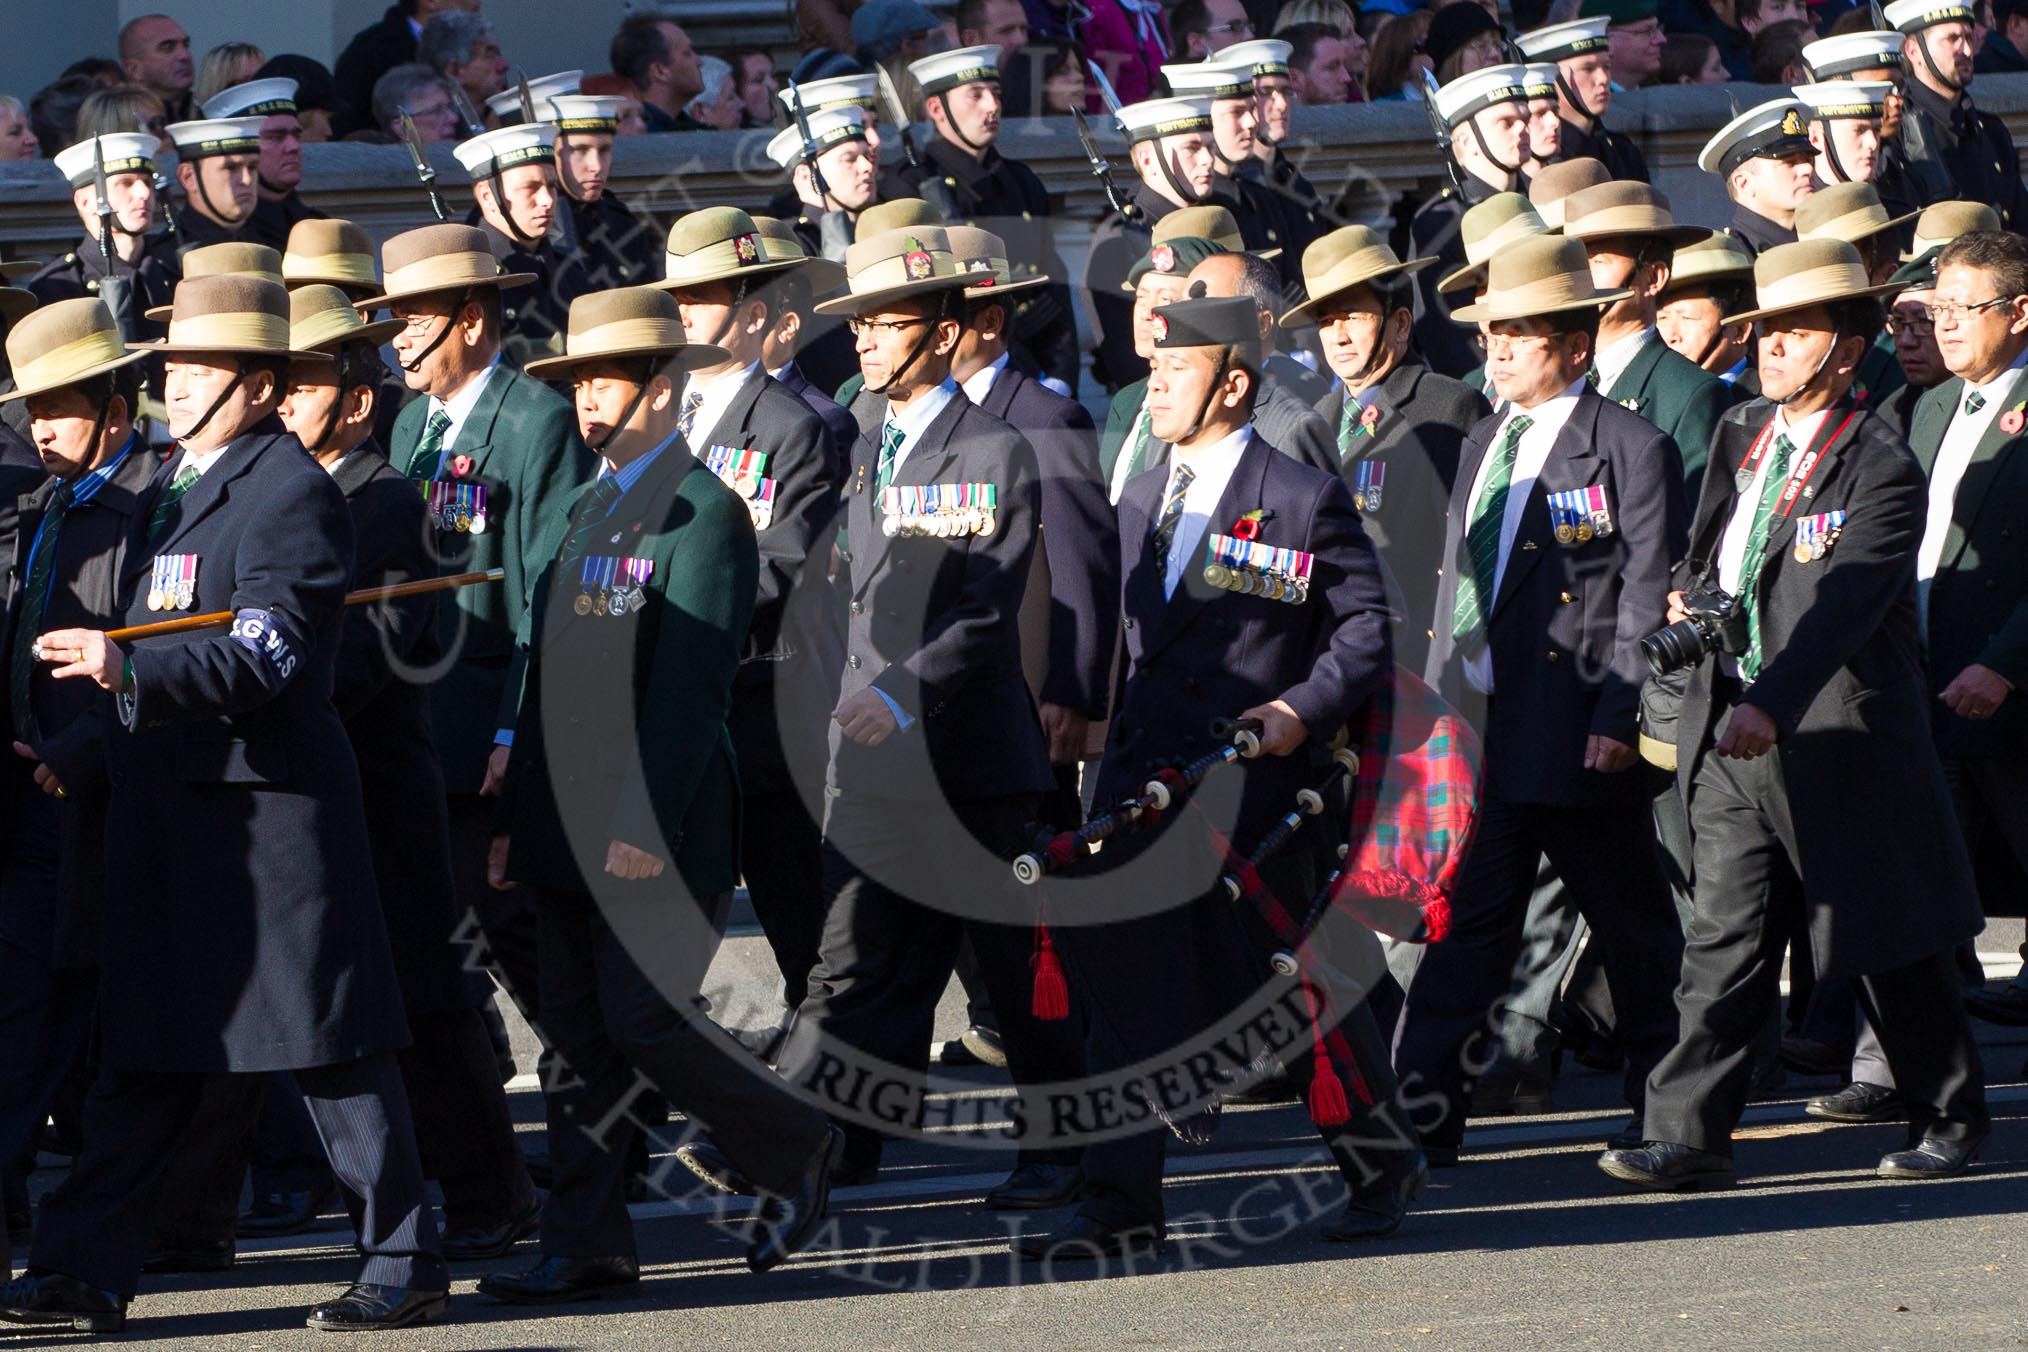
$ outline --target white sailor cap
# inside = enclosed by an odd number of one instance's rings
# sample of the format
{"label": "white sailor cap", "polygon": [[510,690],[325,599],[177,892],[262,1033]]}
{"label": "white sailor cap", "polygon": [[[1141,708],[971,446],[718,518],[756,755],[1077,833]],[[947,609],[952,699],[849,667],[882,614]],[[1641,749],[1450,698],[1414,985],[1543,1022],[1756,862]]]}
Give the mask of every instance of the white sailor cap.
{"label": "white sailor cap", "polygon": [[1293,45],[1282,39],[1265,38],[1243,41],[1223,48],[1214,55],[1220,63],[1232,65],[1245,64],[1250,66],[1253,75],[1285,76],[1289,74]]}
{"label": "white sailor cap", "polygon": [[1973,24],[1977,22],[1974,9],[1966,0],[1895,0],[1885,6],[1883,12],[1888,24],[1903,35],[1912,35],[1933,26],[1956,22]]}
{"label": "white sailor cap", "polygon": [[560,133],[616,133],[619,120],[627,102],[622,96],[556,95],[548,100],[550,110],[544,120],[553,122]]}
{"label": "white sailor cap", "polygon": [[[553,121],[549,102],[558,96],[578,94],[584,73],[581,69],[550,74],[528,81],[528,88],[538,121]],[[517,87],[487,98],[485,108],[504,124],[519,121],[521,116],[520,91]]]}
{"label": "white sailor cap", "polygon": [[1194,95],[1151,99],[1125,106],[1118,110],[1116,121],[1130,144],[1169,136],[1209,130],[1211,126],[1210,97]]}
{"label": "white sailor cap", "polygon": [[779,90],[777,96],[792,118],[799,102],[806,115],[843,106],[854,106],[869,110],[876,109],[878,100],[877,75],[869,73],[834,77],[801,83]]}
{"label": "white sailor cap", "polygon": [[169,124],[164,130],[174,144],[180,159],[190,161],[233,154],[257,152],[260,146],[260,135],[266,115],[194,120]]}
{"label": "white sailor cap", "polygon": [[474,181],[525,164],[553,162],[557,129],[547,122],[527,125],[518,124],[486,132],[457,144],[453,153]]}
{"label": "white sailor cap", "polygon": [[802,127],[793,124],[773,137],[767,145],[767,157],[784,169],[792,169],[807,158],[820,155],[831,148],[846,141],[865,138],[864,110],[855,105],[842,105],[806,113],[812,155],[807,156]]}
{"label": "white sailor cap", "polygon": [[1607,33],[1611,20],[1605,15],[1546,26],[1520,35],[1517,41],[1522,53],[1532,62],[1557,62],[1593,52],[1608,50],[1609,44]]}
{"label": "white sailor cap", "polygon": [[1902,34],[1890,31],[1868,31],[1831,36],[1806,44],[1802,49],[1802,57],[1814,79],[1824,82],[1856,71],[1903,67]]}
{"label": "white sailor cap", "polygon": [[295,79],[276,77],[253,80],[228,87],[204,102],[201,107],[204,117],[218,119],[296,113],[298,84]]}
{"label": "white sailor cap", "polygon": [[1889,82],[1864,82],[1848,80],[1834,80],[1826,82],[1797,86],[1791,92],[1805,107],[1805,121],[1817,121],[1835,118],[1876,119],[1883,115],[1887,100],[1895,87]]}
{"label": "white sailor cap", "polygon": [[1705,144],[1697,159],[1699,169],[1725,176],[1751,158],[1783,158],[1814,153],[1805,131],[1806,108],[1793,97],[1773,99],[1738,115],[1723,127]]}
{"label": "white sailor cap", "polygon": [[1524,89],[1530,98],[1556,97],[1560,71],[1555,63],[1529,63],[1524,68]]}
{"label": "white sailor cap", "polygon": [[1001,80],[999,65],[1002,53],[998,44],[986,44],[936,53],[909,63],[908,70],[925,97],[940,94],[968,83]]}
{"label": "white sailor cap", "polygon": [[1173,94],[1180,97],[1199,97],[1214,100],[1254,97],[1254,70],[1251,62],[1230,62],[1223,59],[1225,55],[1222,51],[1214,60],[1199,63],[1163,65],[1160,73]]}
{"label": "white sailor cap", "polygon": [[1503,64],[1482,68],[1459,77],[1435,91],[1433,97],[1437,111],[1447,127],[1456,128],[1484,108],[1506,103],[1525,103],[1528,97],[1526,67],[1520,64]]}
{"label": "white sailor cap", "polygon": [[[107,177],[124,173],[144,173],[152,176],[155,169],[154,157],[160,142],[154,134],[138,132],[103,133],[96,139]],[[94,140],[89,139],[62,150],[52,157],[56,167],[73,188],[90,186],[95,177]]]}

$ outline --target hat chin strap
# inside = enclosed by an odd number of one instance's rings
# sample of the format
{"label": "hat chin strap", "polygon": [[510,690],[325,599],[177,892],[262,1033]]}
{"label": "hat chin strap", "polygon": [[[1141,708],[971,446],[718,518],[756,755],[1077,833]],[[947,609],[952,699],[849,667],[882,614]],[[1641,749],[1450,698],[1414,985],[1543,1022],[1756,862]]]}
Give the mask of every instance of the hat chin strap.
{"label": "hat chin strap", "polygon": [[227,222],[230,218],[218,208],[211,198],[205,183],[203,169],[205,160],[199,160],[193,166],[193,176],[196,184],[197,194],[207,213],[220,222]]}
{"label": "hat chin strap", "polygon": [[948,90],[933,96],[945,111],[945,132],[975,155],[981,155],[991,144],[975,142],[964,134],[948,102]]}
{"label": "hat chin strap", "polygon": [[1955,96],[1961,97],[1965,94],[1967,86],[1945,75],[1933,57],[1928,40],[1929,29],[1924,29],[1917,37],[1917,46],[1925,65],[1935,79]]}
{"label": "hat chin strap", "polygon": [[[1154,144],[1158,164],[1165,178],[1184,206],[1202,205],[1209,197],[1209,192],[1200,195],[1183,182],[1177,174],[1168,155],[1165,151],[1159,138]],[[1217,153],[1214,139],[1214,158]]]}
{"label": "hat chin strap", "polygon": [[1522,165],[1518,163],[1510,165],[1495,155],[1488,144],[1477,120],[1477,112],[1467,120],[1474,138],[1484,158],[1508,177],[1510,185],[1522,172]]}
{"label": "hat chin strap", "polygon": [[512,242],[522,249],[532,251],[540,246],[541,238],[523,232],[518,221],[515,217],[513,207],[505,192],[502,171],[496,159],[490,173],[488,179],[495,195],[498,214],[505,223],[505,232]]}
{"label": "hat chin strap", "polygon": [[[869,384],[863,385],[867,391],[876,394],[885,394],[907,373],[922,356],[934,338],[937,326],[944,318],[954,317],[948,313],[950,307],[947,294],[941,311],[927,324],[922,338],[918,340],[904,361],[880,387],[874,387]],[[962,328],[962,315],[956,317]]]}
{"label": "hat chin strap", "polygon": [[1842,339],[1834,330],[1833,342],[1829,346],[1810,376],[1786,395],[1772,400],[1776,405],[1784,407],[1794,399],[1812,387],[1821,375]]}
{"label": "hat chin strap", "polygon": [[191,439],[201,434],[224,404],[244,382],[246,372],[243,360],[238,360],[238,367],[232,379],[214,400],[194,427],[175,439],[186,446]]}
{"label": "hat chin strap", "polygon": [[458,316],[471,298],[471,290],[460,292],[442,329],[412,361],[403,361],[399,363],[404,372],[413,373],[447,340],[458,321]]}
{"label": "hat chin strap", "polygon": [[641,379],[635,393],[608,432],[597,444],[589,448],[603,457],[606,448],[631,419],[645,398],[655,373],[655,363],[651,358],[644,365]]}
{"label": "hat chin strap", "polygon": [[1578,110],[1589,126],[1589,133],[1603,135],[1604,131],[1601,113],[1593,112],[1586,101],[1582,98],[1570,83],[1562,71],[1559,63],[1556,83],[1559,90],[1572,108]]}
{"label": "hat chin strap", "polygon": [[726,318],[706,343],[715,346],[725,346],[724,340],[730,335],[737,321],[739,309],[748,297],[749,279],[740,278],[736,283],[733,297],[729,304]]}
{"label": "hat chin strap", "polygon": [[1175,439],[1172,445],[1191,440],[1199,434],[1213,402],[1218,393],[1220,383],[1227,371],[1232,349],[1228,346],[1222,351],[1206,394],[1189,429]]}

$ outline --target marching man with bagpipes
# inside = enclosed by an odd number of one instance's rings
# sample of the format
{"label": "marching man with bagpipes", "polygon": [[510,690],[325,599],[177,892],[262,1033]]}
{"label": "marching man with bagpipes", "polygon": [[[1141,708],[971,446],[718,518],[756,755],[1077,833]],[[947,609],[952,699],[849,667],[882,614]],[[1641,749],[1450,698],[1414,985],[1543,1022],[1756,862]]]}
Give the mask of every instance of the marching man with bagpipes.
{"label": "marching man with bagpipes", "polygon": [[[1344,1239],[1390,1234],[1427,1173],[1372,1016],[1357,992],[1328,999],[1289,948],[1306,948],[1284,909],[1305,906],[1318,891],[1312,852],[1274,849],[1322,806],[1312,754],[1386,687],[1393,670],[1382,569],[1342,480],[1279,454],[1250,425],[1262,358],[1256,309],[1251,298],[1203,298],[1199,296],[1154,311],[1155,350],[1148,399],[1156,435],[1174,446],[1169,465],[1131,479],[1119,503],[1128,673],[1097,785],[1097,803],[1120,806],[1016,865],[1025,878],[1072,863],[1088,841],[1123,830],[1105,863],[1129,854],[1107,896],[1154,898],[1153,912],[1126,916],[1084,901],[1102,895],[1077,877],[1049,885],[1050,919],[1037,960],[1037,1014],[1078,1001],[1090,1021],[1089,1072],[1102,1078],[1185,1048],[1265,990],[1311,1010],[1298,1038],[1275,1050],[1310,1091],[1312,1112],[1351,1190],[1346,1212],[1324,1232]],[[1143,1117],[1147,1128],[1087,1143],[1084,1194],[1076,1217],[1056,1234],[1019,1240],[1022,1255],[1047,1261],[1128,1258],[1163,1248],[1163,1121],[1187,1139],[1201,1140],[1219,1102],[1214,1092],[1188,1104],[1162,1103]],[[1335,972],[1377,973],[1383,965],[1372,933],[1354,924],[1354,942],[1332,953]],[[1203,859],[1208,838],[1214,867],[1191,869],[1187,884],[1170,867],[1181,853]],[[1239,724],[1207,729],[1206,708],[1239,711]],[[1343,776],[1356,759],[1347,751],[1325,779]],[[1243,761],[1239,774],[1210,772]],[[1241,859],[1228,842],[1255,850]]]}

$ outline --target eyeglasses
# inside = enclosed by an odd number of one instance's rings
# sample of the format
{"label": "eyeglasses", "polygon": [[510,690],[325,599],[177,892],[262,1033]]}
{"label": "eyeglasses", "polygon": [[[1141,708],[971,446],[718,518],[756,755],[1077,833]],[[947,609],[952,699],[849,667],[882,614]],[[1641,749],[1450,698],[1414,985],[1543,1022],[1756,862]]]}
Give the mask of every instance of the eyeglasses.
{"label": "eyeglasses", "polygon": [[1555,335],[1514,335],[1486,333],[1479,336],[1478,341],[1483,351],[1490,357],[1503,357],[1519,349],[1525,344],[1531,346],[1547,346]]}
{"label": "eyeglasses", "polygon": [[878,320],[859,317],[851,317],[846,320],[846,326],[851,334],[856,337],[869,332],[879,336],[893,334],[915,326],[932,322],[929,317],[918,317],[901,320]]}
{"label": "eyeglasses", "polygon": [[1893,314],[1887,319],[1889,330],[1896,335],[1927,336],[1934,331],[1934,320],[1928,311],[1912,311],[1906,314]]}
{"label": "eyeglasses", "polygon": [[1933,322],[1955,325],[1963,322],[1971,314],[2009,303],[2014,297],[2000,296],[1981,302],[1968,304],[1948,301],[1933,301],[1929,307],[1929,316]]}
{"label": "eyeglasses", "polygon": [[1243,18],[1231,23],[1209,27],[1204,31],[1208,34],[1223,34],[1227,33],[1242,34],[1251,34],[1255,31],[1249,19]]}

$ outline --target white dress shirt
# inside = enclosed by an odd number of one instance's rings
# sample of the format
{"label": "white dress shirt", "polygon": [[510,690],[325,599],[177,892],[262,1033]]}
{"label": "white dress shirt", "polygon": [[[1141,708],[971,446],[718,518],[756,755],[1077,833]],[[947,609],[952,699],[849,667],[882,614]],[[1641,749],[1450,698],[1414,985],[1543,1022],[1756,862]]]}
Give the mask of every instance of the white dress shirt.
{"label": "white dress shirt", "polygon": [[901,427],[903,439],[894,459],[892,474],[898,475],[914,445],[950,401],[958,396],[959,390],[955,381],[947,377],[941,384],[916,396],[898,408],[890,401],[879,439],[875,443],[877,469],[877,454],[889,425]]}
{"label": "white dress shirt", "polygon": [[1010,354],[1002,353],[996,360],[965,378],[961,385],[964,393],[974,405],[982,406],[985,399],[991,391],[1001,372],[1007,368],[1010,362]]}
{"label": "white dress shirt", "polygon": [[176,467],[171,473],[168,482],[172,482],[185,468],[194,466],[199,472],[200,477],[216,463],[230,442],[213,450],[202,454],[191,451],[186,447],[180,451]]}
{"label": "white dress shirt", "polygon": [[690,451],[701,456],[713,440],[719,424],[733,399],[748,379],[757,373],[760,363],[754,362],[727,372],[706,377],[694,372],[686,376],[679,409],[688,402],[693,391],[703,400],[691,425]]}
{"label": "white dress shirt", "polygon": [[1598,373],[1597,387],[1602,394],[1611,389],[1650,341],[1658,341],[1658,332],[1652,325],[1635,334],[1618,340],[1596,353],[1594,366]]}
{"label": "white dress shirt", "polygon": [[[1187,465],[1194,475],[1185,493],[1182,515],[1177,523],[1165,569],[1165,597],[1173,597],[1188,561],[1198,556],[1212,517],[1254,432],[1250,423],[1209,446],[1193,451],[1171,447],[1169,476],[1155,505],[1151,528],[1158,523],[1162,506],[1175,480],[1178,465]],[[1229,533],[1232,522],[1220,523],[1215,533]]]}
{"label": "white dress shirt", "polygon": [[[1143,400],[1133,420],[1129,425],[1127,435],[1121,446],[1112,470],[1109,494],[1112,503],[1117,506],[1131,473],[1131,468],[1136,437],[1143,425],[1143,420],[1150,417],[1144,392]],[[1152,440],[1152,429],[1147,433]]]}
{"label": "white dress shirt", "polygon": [[[1965,386],[1940,446],[1930,474],[1926,523],[1917,558],[1917,593],[1922,634],[1927,637],[1927,605],[1931,583],[1935,577],[1954,511],[1955,498],[1976,447],[2002,413],[2004,403],[2013,392],[2028,356],[2025,351],[2011,366],[1982,386]],[[1974,392],[1980,394],[1985,402],[1976,414],[1966,410],[1966,402]]]}
{"label": "white dress shirt", "polygon": [[[447,401],[432,396],[429,401],[424,424],[426,430],[429,417],[442,409],[450,418],[442,443],[444,454],[440,463],[439,478],[449,466],[451,448],[455,445],[465,422],[469,419],[487,386],[500,366],[501,358],[497,355],[486,367],[476,374]],[[407,466],[398,466],[401,470],[406,471]]]}
{"label": "white dress shirt", "polygon": [[[1765,489],[1769,468],[1774,458],[1774,438],[1786,434],[1793,447],[1788,466],[1791,476],[1799,468],[1802,457],[1820,435],[1823,422],[1832,410],[1826,409],[1791,423],[1784,408],[1776,406],[1775,429],[1746,489],[1738,493],[1720,545],[1718,560],[1718,585],[1730,595],[1739,598],[1747,544],[1758,504]],[[1723,653],[1720,657],[1721,669],[1730,675],[1739,675],[1737,658]]]}
{"label": "white dress shirt", "polygon": [[[1528,410],[1508,405],[1479,465],[1467,503],[1467,512],[1475,510],[1491,472],[1497,450],[1513,417],[1526,415],[1532,422],[1520,438],[1503,514],[1492,589],[1482,600],[1484,614],[1490,617],[1533,487],[1555,442],[1573,412],[1587,382],[1580,378],[1554,397]],[[1481,648],[1464,662],[1467,682],[1483,694],[1493,694],[1494,677],[1490,646]],[[1463,526],[1469,532],[1469,516]]]}

